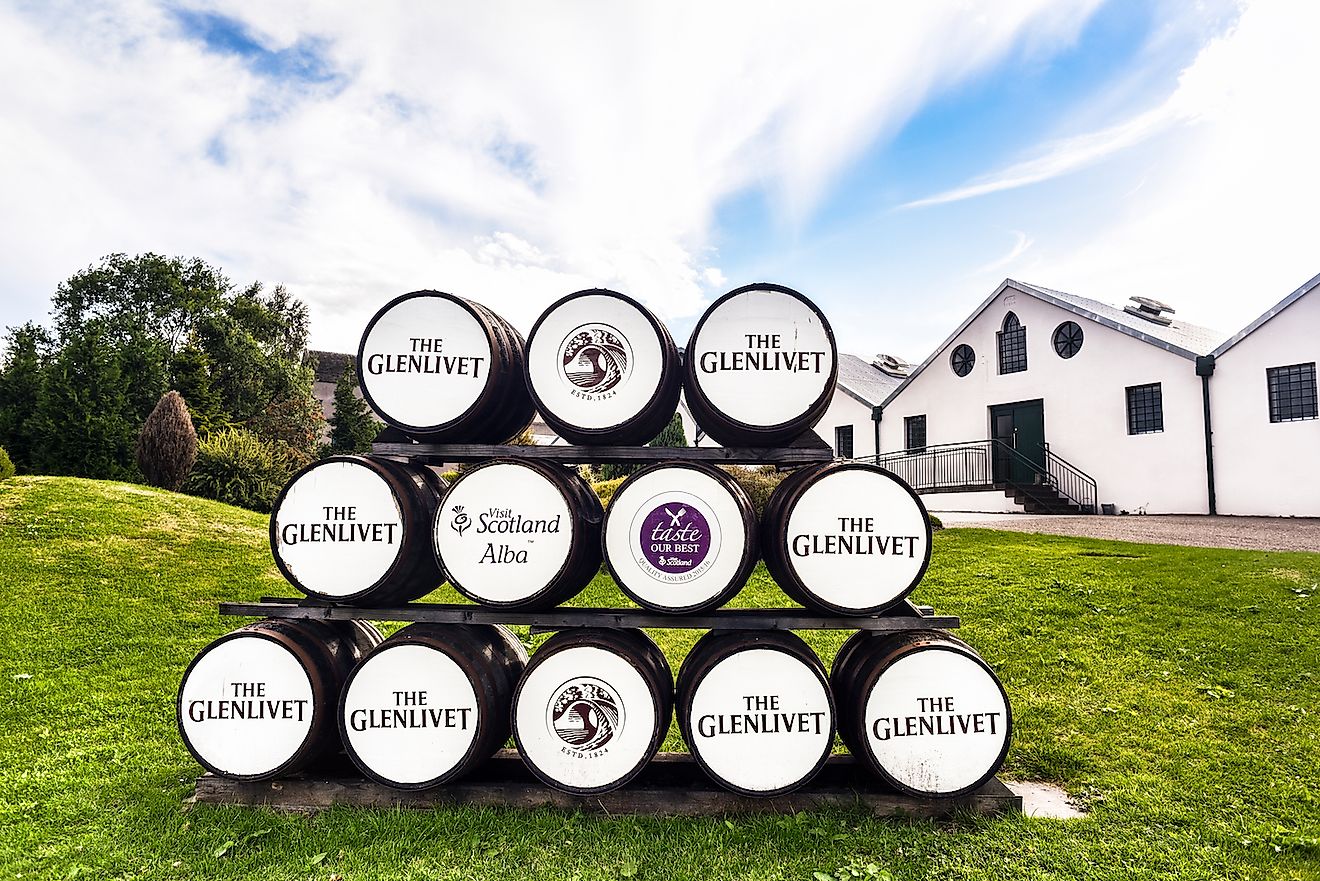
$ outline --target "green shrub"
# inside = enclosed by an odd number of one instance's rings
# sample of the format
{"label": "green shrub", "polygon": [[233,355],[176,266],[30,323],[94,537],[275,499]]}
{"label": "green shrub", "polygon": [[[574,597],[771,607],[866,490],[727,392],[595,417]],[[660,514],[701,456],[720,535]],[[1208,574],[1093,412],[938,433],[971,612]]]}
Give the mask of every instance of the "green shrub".
{"label": "green shrub", "polygon": [[626,478],[621,477],[609,480],[592,483],[592,487],[600,499],[603,506],[607,506],[615,493],[622,484]]}
{"label": "green shrub", "polygon": [[442,473],[441,477],[447,484],[452,485],[455,480],[459,477],[460,473],[458,470],[447,470]]}
{"label": "green shrub", "polygon": [[938,530],[944,528],[944,525],[939,517],[933,514],[928,513],[928,517],[933,530]]}
{"label": "green shrub", "polygon": [[190,413],[182,396],[176,391],[170,391],[162,396],[144,424],[138,438],[136,449],[137,464],[150,485],[178,492],[183,484],[196,458],[198,447],[198,439]]}
{"label": "green shrub", "polygon": [[0,446],[0,480],[5,480],[14,475],[16,470],[14,465],[4,448]]}
{"label": "green shrub", "polygon": [[295,471],[293,458],[285,446],[265,443],[255,435],[242,429],[225,429],[211,434],[199,444],[197,458],[184,490],[192,494],[261,512],[269,512],[276,497]]}
{"label": "green shrub", "polygon": [[788,472],[778,472],[774,466],[767,465],[754,468],[748,468],[736,466],[721,466],[726,473],[730,474],[749,496],[758,517],[762,516],[767,502],[773,492],[786,477]]}

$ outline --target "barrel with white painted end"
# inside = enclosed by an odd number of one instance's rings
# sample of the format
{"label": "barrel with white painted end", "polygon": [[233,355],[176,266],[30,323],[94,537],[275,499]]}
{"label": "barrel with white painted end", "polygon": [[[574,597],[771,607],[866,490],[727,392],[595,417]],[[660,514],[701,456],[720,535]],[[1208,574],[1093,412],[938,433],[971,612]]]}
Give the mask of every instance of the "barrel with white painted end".
{"label": "barrel with white painted end", "polygon": [[835,706],[824,667],[809,645],[792,633],[780,631],[711,631],[700,639],[684,661],[677,680],[676,706],[679,728],[695,760],[712,779],[725,788],[744,795],[771,796],[787,793],[808,783],[824,765],[830,753],[835,726]]}
{"label": "barrel with white painted end", "polygon": [[383,639],[377,630],[363,622],[270,619],[250,624],[216,640],[202,650],[185,671],[178,696],[177,721],[186,748],[203,767],[217,775],[238,780],[263,780],[304,769],[340,753],[341,745],[334,712],[342,687],[355,663]]}
{"label": "barrel with white painted end", "polygon": [[642,771],[658,751],[669,728],[673,705],[673,676],[662,652],[641,630],[628,629],[582,628],[557,633],[536,651],[514,695],[513,735],[525,763],[535,776],[556,789],[575,794],[596,794],[622,787]]}
{"label": "barrel with white painted end", "polygon": [[381,308],[369,322],[359,343],[357,364],[361,389],[368,403],[388,424],[417,439],[434,443],[501,443],[516,435],[533,420],[534,406],[523,379],[523,340],[511,326],[488,308],[445,292],[422,290],[400,296]]}
{"label": "barrel with white painted end", "polygon": [[457,779],[479,766],[504,744],[510,734],[510,711],[514,690],[528,660],[527,652],[509,630],[499,625],[416,623],[404,628],[377,647],[351,672],[339,704],[339,729],[348,755],[365,775],[385,785],[401,789],[423,789]]}
{"label": "barrel with white painted end", "polygon": [[544,422],[570,444],[623,445],[644,443],[655,437],[673,417],[682,390],[681,356],[666,328],[642,305],[626,295],[600,288],[573,293],[556,302],[539,318],[528,337],[525,371],[527,385]]}
{"label": "barrel with white painted end", "polygon": [[601,560],[600,536],[603,511],[598,497],[576,471],[553,463],[497,458],[474,468],[457,478],[445,496],[433,526],[434,553],[454,589],[482,605],[508,609],[549,609],[579,593],[598,572]]}
{"label": "barrel with white painted end", "polygon": [[716,468],[699,463],[671,462],[654,464],[630,476],[616,491],[604,516],[604,556],[610,571],[623,592],[643,607],[672,614],[689,614],[717,608],[733,597],[745,583],[758,559],[758,528],[754,507],[746,492],[729,475]]}
{"label": "barrel with white painted end", "polygon": [[822,312],[802,294],[781,285],[758,283],[739,288],[718,299],[697,322],[684,353],[684,391],[693,417],[711,438],[726,446],[771,446],[787,443],[817,425],[832,401],[838,369],[837,349],[832,329]]}
{"label": "barrel with white painted end", "polygon": [[833,462],[800,470],[781,483],[768,501],[762,522],[762,547],[768,571],[789,597],[806,606],[832,614],[871,616],[903,600],[919,583],[929,565],[932,532],[929,517],[919,497],[899,478],[876,465],[854,462]]}
{"label": "barrel with white painted end", "polygon": [[367,456],[330,456],[299,471],[276,498],[269,524],[270,546],[278,569],[291,584],[313,598],[339,603],[369,606],[396,604],[423,596],[445,581],[430,549],[430,529],[446,484],[435,471],[424,466]]}
{"label": "barrel with white painted end", "polygon": [[951,797],[974,791],[990,780],[1002,766],[1010,743],[1012,720],[1008,697],[995,673],[968,644],[942,631],[914,631],[890,636],[860,631],[845,643],[834,663],[831,680],[839,710],[839,733],[850,751],[887,783],[904,792],[920,796]]}

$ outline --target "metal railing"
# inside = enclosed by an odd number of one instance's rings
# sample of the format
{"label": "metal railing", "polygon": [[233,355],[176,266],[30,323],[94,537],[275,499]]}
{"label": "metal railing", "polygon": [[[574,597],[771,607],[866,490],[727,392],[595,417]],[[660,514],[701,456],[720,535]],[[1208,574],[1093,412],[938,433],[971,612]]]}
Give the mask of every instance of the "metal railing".
{"label": "metal railing", "polygon": [[[1046,443],[1043,448],[1043,462],[1033,461],[1002,441],[990,439],[975,441],[930,445],[920,450],[886,453],[867,458],[897,475],[919,492],[952,492],[993,489],[999,486],[1016,486],[1028,492],[1034,487],[1044,487],[1073,503],[1084,513],[1096,513],[1098,496],[1096,481],[1076,466],[1052,452]],[[1015,467],[1032,475],[1032,481],[1014,480],[1011,475]]]}

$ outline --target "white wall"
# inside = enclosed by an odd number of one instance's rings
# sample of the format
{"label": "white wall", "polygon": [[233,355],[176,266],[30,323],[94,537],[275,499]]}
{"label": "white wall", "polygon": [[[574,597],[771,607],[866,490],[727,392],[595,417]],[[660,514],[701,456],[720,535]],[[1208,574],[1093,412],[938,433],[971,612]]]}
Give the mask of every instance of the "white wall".
{"label": "white wall", "polygon": [[985,491],[980,492],[948,493],[929,493],[920,495],[922,501],[929,512],[1025,513],[1025,507],[1016,503],[1012,498],[1006,496],[1000,491]]}
{"label": "white wall", "polygon": [[861,402],[840,387],[836,387],[834,395],[825,414],[813,430],[839,455],[836,443],[835,429],[840,426],[853,425],[853,457],[873,456],[875,452],[875,428],[871,415],[872,407]]}
{"label": "white wall", "polygon": [[1287,307],[1219,357],[1211,383],[1217,509],[1220,514],[1291,516],[1320,516],[1320,420],[1270,423],[1266,368],[1320,361],[1320,294],[1313,290]]}
{"label": "white wall", "polygon": [[[1208,510],[1201,391],[1193,362],[1023,293],[1007,288],[897,397],[886,405],[881,426],[881,447],[884,452],[903,450],[904,416],[927,414],[928,444],[987,439],[990,435],[989,406],[1043,398],[1045,438],[1052,451],[1097,479],[1099,500],[1133,512],[1144,506],[1149,513],[1204,513]],[[1164,432],[1151,434],[1127,435],[1126,386],[1162,383]],[[1008,310],[1014,311],[1027,330],[1028,370],[1008,375],[998,374],[996,334]],[[1075,320],[1086,334],[1082,350],[1070,360],[1058,357],[1051,342],[1055,328],[1065,320]],[[968,377],[955,376],[948,361],[953,348],[962,342],[974,347],[976,364]]]}

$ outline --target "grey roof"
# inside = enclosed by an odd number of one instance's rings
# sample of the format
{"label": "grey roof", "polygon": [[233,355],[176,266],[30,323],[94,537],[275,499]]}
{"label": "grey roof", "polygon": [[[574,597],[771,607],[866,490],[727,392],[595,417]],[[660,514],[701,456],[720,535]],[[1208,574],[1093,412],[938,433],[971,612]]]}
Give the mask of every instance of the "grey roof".
{"label": "grey roof", "polygon": [[838,357],[838,367],[837,386],[847,394],[862,403],[872,407],[884,401],[902,382],[901,378],[892,376],[874,367],[872,363],[855,355],[840,353]]}
{"label": "grey roof", "polygon": [[1268,310],[1242,330],[1218,346],[1212,353],[1215,358],[1219,357],[1289,306],[1314,289],[1320,286],[1320,275],[1316,275]]}
{"label": "grey roof", "polygon": [[889,394],[883,404],[888,404],[948,348],[980,314],[1006,290],[1010,289],[1041,300],[1184,358],[1192,360],[1211,351],[1217,342],[1225,337],[1223,333],[1176,320],[1167,326],[1154,323],[1102,302],[1006,278],[933,353]]}
{"label": "grey roof", "polygon": [[1102,302],[1009,279],[1005,284],[1124,333],[1188,358],[1209,354],[1224,337],[1222,332],[1174,319],[1170,325],[1161,325],[1130,314],[1122,309]]}

